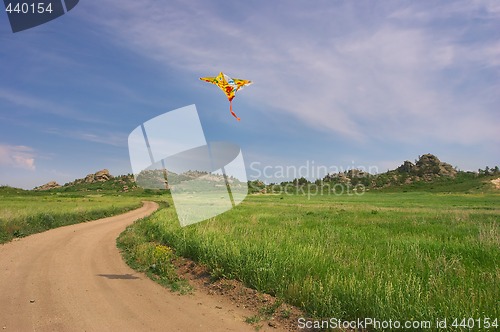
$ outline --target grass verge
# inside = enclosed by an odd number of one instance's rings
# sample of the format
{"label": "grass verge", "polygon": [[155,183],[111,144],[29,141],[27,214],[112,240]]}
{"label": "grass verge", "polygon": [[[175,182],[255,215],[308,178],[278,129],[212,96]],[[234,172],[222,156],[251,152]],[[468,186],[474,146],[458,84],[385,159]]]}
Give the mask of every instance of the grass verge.
{"label": "grass verge", "polygon": [[[148,217],[135,222],[132,226],[127,227],[125,231],[121,233],[117,240],[117,245],[121,252],[127,264],[137,271],[145,273],[148,277],[173,291],[177,291],[183,294],[189,293],[192,289],[187,280],[178,276],[173,262],[176,258],[174,251],[169,246],[156,242],[149,237],[143,226]],[[162,204],[161,209],[169,205]]]}

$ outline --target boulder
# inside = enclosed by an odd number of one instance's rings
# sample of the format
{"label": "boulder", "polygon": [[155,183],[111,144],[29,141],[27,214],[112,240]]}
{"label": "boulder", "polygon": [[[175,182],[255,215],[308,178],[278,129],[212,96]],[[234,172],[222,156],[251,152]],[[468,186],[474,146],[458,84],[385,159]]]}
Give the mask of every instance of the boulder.
{"label": "boulder", "polygon": [[32,190],[41,191],[48,190],[57,188],[62,187],[55,181],[51,181],[41,186],[37,187],[36,187]]}
{"label": "boulder", "polygon": [[92,174],[88,174],[83,180],[83,182],[87,183],[104,182],[109,180],[114,177],[109,173],[110,172],[106,169],[104,169]]}
{"label": "boulder", "polygon": [[95,181],[100,182],[108,181],[109,180],[114,177],[109,173],[110,172],[106,169],[102,169],[104,170],[99,171],[94,174],[94,177]]}
{"label": "boulder", "polygon": [[412,162],[408,161],[404,161],[403,165],[399,166],[396,170],[400,173],[412,173],[413,169],[414,171],[415,166]]}
{"label": "boulder", "polygon": [[432,181],[434,178],[443,177],[441,176],[454,178],[457,173],[456,169],[451,165],[447,163],[441,162],[435,155],[429,154],[425,154],[420,156],[418,161],[414,165],[411,161],[406,161],[400,166],[396,170],[397,172],[402,173],[406,173],[414,177],[414,181],[418,181],[420,177],[427,181]]}

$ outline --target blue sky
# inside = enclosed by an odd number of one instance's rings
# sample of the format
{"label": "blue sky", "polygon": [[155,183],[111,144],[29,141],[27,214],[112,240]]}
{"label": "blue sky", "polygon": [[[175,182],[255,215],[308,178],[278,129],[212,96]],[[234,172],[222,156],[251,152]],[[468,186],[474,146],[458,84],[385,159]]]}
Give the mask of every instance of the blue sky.
{"label": "blue sky", "polygon": [[[113,175],[131,173],[127,144],[128,134],[141,123],[165,112],[195,103],[208,140],[227,140],[241,145],[250,178],[258,177],[258,169],[310,165],[343,168],[358,166],[385,171],[425,153],[431,153],[461,169],[472,170],[500,164],[500,3],[496,1],[261,1],[232,2],[224,1],[82,0],[71,12],[47,24],[15,34],[11,32],[5,11],[0,14],[0,183],[29,189],[54,179],[62,184],[107,167]],[[227,98],[215,86],[199,81],[199,77],[216,75],[220,70],[235,77],[253,80],[254,84],[239,92],[233,102],[234,109],[241,118],[239,123],[229,114]]]}

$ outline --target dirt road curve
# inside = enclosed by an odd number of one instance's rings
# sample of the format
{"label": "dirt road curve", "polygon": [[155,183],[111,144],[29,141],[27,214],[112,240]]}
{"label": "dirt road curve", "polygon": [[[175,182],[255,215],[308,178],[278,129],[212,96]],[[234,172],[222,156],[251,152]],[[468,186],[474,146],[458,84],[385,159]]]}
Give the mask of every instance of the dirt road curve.
{"label": "dirt road curve", "polygon": [[180,296],[170,292],[128,267],[123,261],[116,247],[115,239],[124,228],[135,220],[150,214],[158,207],[155,203],[146,202],[142,208],[118,216],[56,229],[32,236],[0,246],[0,331],[191,331],[255,331],[252,327],[243,322],[245,313],[210,296],[197,292],[193,295]]}

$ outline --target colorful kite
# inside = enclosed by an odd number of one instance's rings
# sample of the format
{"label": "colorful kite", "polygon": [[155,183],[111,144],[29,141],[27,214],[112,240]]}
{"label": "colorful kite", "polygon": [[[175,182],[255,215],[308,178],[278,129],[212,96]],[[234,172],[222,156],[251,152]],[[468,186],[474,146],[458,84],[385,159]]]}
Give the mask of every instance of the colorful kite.
{"label": "colorful kite", "polygon": [[239,122],[240,118],[236,116],[232,109],[232,101],[235,96],[236,92],[241,89],[245,86],[252,84],[252,82],[248,80],[239,79],[235,78],[232,78],[221,72],[220,72],[218,76],[214,77],[204,77],[199,79],[216,85],[226,94],[226,95],[230,103],[230,112]]}

